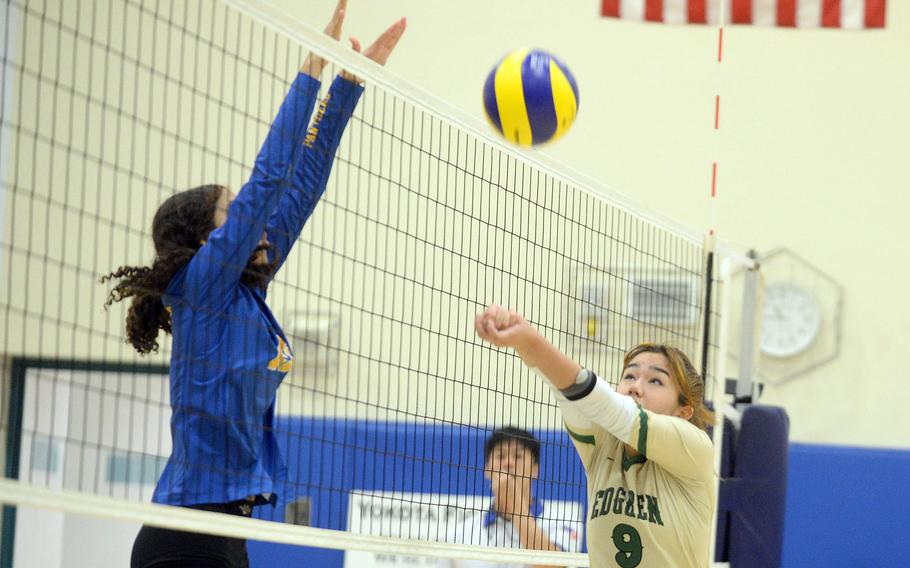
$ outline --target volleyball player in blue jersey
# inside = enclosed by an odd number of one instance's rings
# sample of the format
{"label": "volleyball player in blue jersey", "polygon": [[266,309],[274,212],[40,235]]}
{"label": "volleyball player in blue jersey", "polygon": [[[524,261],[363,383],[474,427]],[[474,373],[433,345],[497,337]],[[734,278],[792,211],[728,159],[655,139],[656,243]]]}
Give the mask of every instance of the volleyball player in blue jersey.
{"label": "volleyball player in blue jersey", "polygon": [[[286,470],[272,428],[276,391],[294,360],[290,344],[265,302],[266,287],[288,254],[325,189],[340,138],[363,90],[357,79],[343,72],[333,83],[307,129],[319,88],[318,78],[326,62],[311,53],[293,83],[262,146],[250,178],[235,197],[226,187],[207,185],[176,194],[162,204],[155,215],[152,228],[156,257],[151,267],[122,267],[104,279],[119,279],[105,305],[132,297],[127,319],[127,339],[141,354],[157,350],[159,329],[173,335],[170,375],[172,452],[153,495],[153,502],[247,516],[255,505],[274,503]],[[133,546],[132,567],[198,566],[237,567],[249,566],[245,540],[145,527],[141,529]],[[407,25],[403,18],[387,29],[363,54],[384,65]],[[340,0],[325,33],[339,39],[347,0]],[[352,47],[360,52],[360,44],[352,38]]]}

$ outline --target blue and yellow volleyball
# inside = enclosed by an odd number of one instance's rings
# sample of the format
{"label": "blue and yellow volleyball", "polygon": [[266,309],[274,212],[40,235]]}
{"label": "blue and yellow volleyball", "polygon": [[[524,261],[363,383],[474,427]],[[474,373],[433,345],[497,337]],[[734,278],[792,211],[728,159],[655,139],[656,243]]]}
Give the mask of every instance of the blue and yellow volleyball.
{"label": "blue and yellow volleyball", "polygon": [[484,85],[483,98],[486,116],[495,129],[510,142],[525,147],[553,141],[564,135],[575,121],[579,103],[579,94],[577,84],[574,77],[565,64],[549,53],[541,50],[519,49],[508,54],[499,61],[489,74]]}

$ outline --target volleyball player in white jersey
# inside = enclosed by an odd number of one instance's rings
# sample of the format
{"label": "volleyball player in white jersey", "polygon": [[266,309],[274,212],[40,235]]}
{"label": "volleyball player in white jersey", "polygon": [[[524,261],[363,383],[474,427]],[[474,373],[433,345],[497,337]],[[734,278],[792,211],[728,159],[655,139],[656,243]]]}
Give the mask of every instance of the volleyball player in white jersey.
{"label": "volleyball player in white jersey", "polygon": [[712,416],[704,404],[704,383],[686,355],[671,346],[652,344],[637,345],[625,355],[622,375],[616,391],[601,378],[564,355],[516,312],[494,305],[475,318],[475,330],[480,337],[496,346],[513,348],[523,361],[552,384],[568,431],[583,463],[588,479],[588,505],[586,535],[592,568],[703,568],[709,565],[709,543],[716,493],[713,471],[713,446],[705,430]]}

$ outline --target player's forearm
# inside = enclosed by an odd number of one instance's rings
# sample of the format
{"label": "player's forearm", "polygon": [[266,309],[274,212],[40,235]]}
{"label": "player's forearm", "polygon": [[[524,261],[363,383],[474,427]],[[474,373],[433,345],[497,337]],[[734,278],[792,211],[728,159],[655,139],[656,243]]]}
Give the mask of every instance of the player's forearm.
{"label": "player's forearm", "polygon": [[[630,397],[618,393],[603,379],[593,375],[588,378],[592,383],[573,384],[570,391],[554,389],[554,396],[558,403],[567,427],[585,430],[595,424],[625,442],[629,442],[634,421],[639,412],[637,405]],[[539,368],[535,370],[538,374],[542,374]]]}
{"label": "player's forearm", "polygon": [[588,386],[580,385],[583,394],[560,402],[560,406],[565,412],[566,407],[571,407],[573,411],[581,414],[623,442],[629,442],[635,419],[639,412],[639,408],[631,397],[617,393],[604,379],[592,375],[590,379],[593,383]]}
{"label": "player's forearm", "polygon": [[[294,170],[280,203],[269,220],[267,232],[275,247],[275,252],[283,261],[297,241],[300,232],[325,191],[339,141],[362,91],[360,87],[341,79],[336,79],[331,86],[328,96],[321,102],[311,127],[308,131],[295,164]],[[313,81],[317,88],[319,84]]]}
{"label": "player's forearm", "polygon": [[294,174],[294,185],[298,190],[306,192],[318,198],[324,190],[331,172],[335,154],[341,138],[363,92],[363,87],[338,76],[333,82],[325,99],[320,102],[312,122],[303,141],[302,154],[296,166]]}
{"label": "player's forearm", "polygon": [[319,79],[322,71],[326,64],[325,60],[312,54],[309,54],[300,68],[298,72],[306,74],[315,79]]}
{"label": "player's forearm", "polygon": [[318,90],[319,82],[304,74],[298,74],[283,102],[270,128],[257,156],[250,181],[256,183],[270,182],[271,186],[276,186],[287,177],[292,160],[299,145],[306,135],[306,127]]}
{"label": "player's forearm", "polygon": [[[564,423],[570,430],[577,431],[587,431],[593,426],[594,422],[587,417],[584,413],[573,405],[560,390],[551,385],[550,387],[560,409]],[[535,369],[534,372],[541,374]]]}
{"label": "player's forearm", "polygon": [[569,358],[555,347],[533,327],[528,327],[522,339],[515,344],[515,349],[529,367],[534,368],[565,396],[559,397],[561,408],[576,411],[568,414],[567,421],[582,425],[586,425],[584,420],[573,420],[574,415],[581,414],[590,421],[600,426],[624,442],[628,442],[638,408],[630,397],[616,393],[609,384],[591,373],[588,384],[577,385],[576,381],[582,368],[579,364]]}
{"label": "player's forearm", "polygon": [[542,374],[558,389],[563,390],[575,384],[575,380],[582,367],[564,354],[537,331],[531,328],[528,338],[521,345],[516,347],[516,351],[528,367],[536,368]]}

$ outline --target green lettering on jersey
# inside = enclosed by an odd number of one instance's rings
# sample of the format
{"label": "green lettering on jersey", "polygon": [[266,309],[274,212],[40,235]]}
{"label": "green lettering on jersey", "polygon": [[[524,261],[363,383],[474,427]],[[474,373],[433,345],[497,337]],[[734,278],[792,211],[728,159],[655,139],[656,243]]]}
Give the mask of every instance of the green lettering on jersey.
{"label": "green lettering on jersey", "polygon": [[598,515],[598,506],[600,501],[604,494],[604,490],[600,490],[596,492],[591,512],[591,520],[595,519]]}
{"label": "green lettering on jersey", "polygon": [[661,518],[657,498],[649,495],[647,496],[648,516],[649,514],[648,521],[663,526],[664,524]]}
{"label": "green lettering on jersey", "polygon": [[614,488],[611,487],[604,491],[604,497],[601,504],[600,515],[601,516],[609,514],[611,505],[614,495]]}
{"label": "green lettering on jersey", "polygon": [[626,492],[624,488],[620,487],[616,488],[616,492],[615,499],[612,510],[613,514],[622,514],[625,501]]}
{"label": "green lettering on jersey", "polygon": [[634,508],[635,504],[635,499],[636,497],[634,492],[630,490],[627,497],[625,509],[625,515],[634,518],[635,516]]}
{"label": "green lettering on jersey", "polygon": [[647,520],[647,515],[645,511],[645,496],[640,494],[637,497],[637,505],[638,513],[637,518],[641,520]]}

